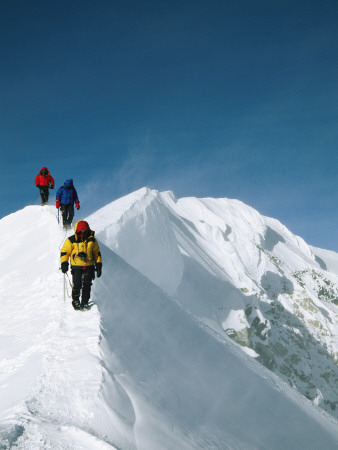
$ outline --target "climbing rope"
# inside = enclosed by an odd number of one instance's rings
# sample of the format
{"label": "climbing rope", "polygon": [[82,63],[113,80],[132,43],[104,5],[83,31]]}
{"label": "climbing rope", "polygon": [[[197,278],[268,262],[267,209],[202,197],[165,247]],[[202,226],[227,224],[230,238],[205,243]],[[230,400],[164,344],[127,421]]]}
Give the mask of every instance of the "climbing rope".
{"label": "climbing rope", "polygon": [[[66,294],[68,298],[71,298],[71,294],[70,296],[67,289],[66,276],[67,275],[71,288],[72,288],[72,286],[67,273],[65,273],[63,279],[63,292],[64,302],[66,302]],[[64,234],[62,240],[59,245],[59,254],[61,251],[61,249],[63,245],[63,243],[67,235],[67,230],[64,230]],[[61,267],[58,269],[61,270]]]}
{"label": "climbing rope", "polygon": [[[63,279],[64,277],[63,286],[63,292],[64,302],[66,302],[66,295],[68,298],[72,298],[71,294],[73,290],[73,286],[69,277],[68,273],[65,273]],[[57,216],[53,213],[51,209],[49,204],[45,204],[42,210],[42,214],[47,212],[53,215],[56,219],[58,223],[60,225],[59,208]],[[64,232],[62,240],[59,244],[59,250],[60,252],[67,235],[67,231],[69,230],[65,229],[67,230],[63,230]],[[71,289],[71,293],[70,294],[67,287],[66,276],[68,279],[68,281]],[[61,270],[61,268],[58,269]]]}
{"label": "climbing rope", "polygon": [[69,294],[67,287],[66,276],[68,279],[68,281],[71,289],[71,293],[73,290],[73,286],[70,280],[68,273],[65,273],[64,276],[64,283],[63,287],[64,299],[64,303],[66,300],[66,295],[68,298],[72,298],[72,296],[73,295]]}

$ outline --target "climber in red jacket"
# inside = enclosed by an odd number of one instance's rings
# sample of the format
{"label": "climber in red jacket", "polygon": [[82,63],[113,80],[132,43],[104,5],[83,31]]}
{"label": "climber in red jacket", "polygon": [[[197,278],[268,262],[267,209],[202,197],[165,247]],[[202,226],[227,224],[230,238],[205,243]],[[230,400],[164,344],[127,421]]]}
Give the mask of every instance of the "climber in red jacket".
{"label": "climber in red jacket", "polygon": [[44,205],[48,203],[49,191],[49,189],[53,189],[54,187],[54,180],[50,174],[48,169],[45,167],[43,167],[38,174],[35,179],[35,185],[39,188],[41,200],[41,204]]}

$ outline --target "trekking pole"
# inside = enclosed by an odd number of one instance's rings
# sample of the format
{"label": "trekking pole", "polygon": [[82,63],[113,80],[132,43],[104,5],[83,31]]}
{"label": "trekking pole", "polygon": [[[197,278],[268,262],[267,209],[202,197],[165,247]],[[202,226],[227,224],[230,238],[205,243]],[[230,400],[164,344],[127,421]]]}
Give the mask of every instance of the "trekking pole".
{"label": "trekking pole", "polygon": [[64,302],[66,302],[66,274],[64,274],[64,278],[63,289]]}

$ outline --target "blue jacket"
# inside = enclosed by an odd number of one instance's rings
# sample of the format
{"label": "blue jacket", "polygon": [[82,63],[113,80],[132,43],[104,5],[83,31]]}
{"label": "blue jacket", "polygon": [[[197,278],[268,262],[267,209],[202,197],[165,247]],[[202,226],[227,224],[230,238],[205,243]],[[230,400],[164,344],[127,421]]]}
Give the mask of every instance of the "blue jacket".
{"label": "blue jacket", "polygon": [[63,205],[74,205],[74,203],[79,201],[76,189],[74,188],[72,179],[69,179],[64,182],[64,185],[59,188],[56,194],[56,200],[59,200],[60,204]]}

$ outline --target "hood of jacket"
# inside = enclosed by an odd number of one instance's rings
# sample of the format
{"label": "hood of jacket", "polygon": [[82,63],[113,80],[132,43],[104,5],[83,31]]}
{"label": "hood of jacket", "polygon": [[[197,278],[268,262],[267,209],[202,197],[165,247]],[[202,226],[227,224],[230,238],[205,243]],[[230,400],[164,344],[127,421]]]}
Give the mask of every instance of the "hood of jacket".
{"label": "hood of jacket", "polygon": [[73,187],[73,179],[67,179],[64,183],[64,187],[66,188]]}
{"label": "hood of jacket", "polygon": [[[78,238],[77,231],[77,226],[80,221],[80,220],[76,222],[74,226],[74,233],[77,241]],[[94,237],[95,233],[95,231],[91,230],[89,224],[88,224],[90,232],[89,237]]]}
{"label": "hood of jacket", "polygon": [[48,171],[47,172],[47,176],[51,175],[50,174],[49,171],[47,167],[42,167],[39,173],[39,175],[42,175],[41,171],[42,172],[44,170]]}

